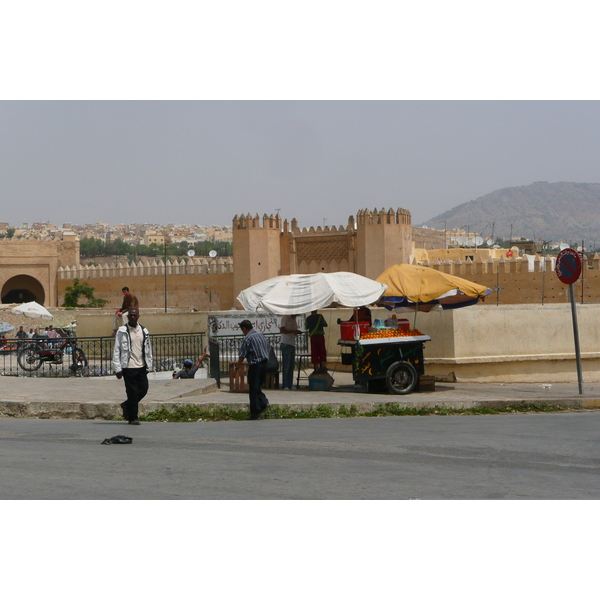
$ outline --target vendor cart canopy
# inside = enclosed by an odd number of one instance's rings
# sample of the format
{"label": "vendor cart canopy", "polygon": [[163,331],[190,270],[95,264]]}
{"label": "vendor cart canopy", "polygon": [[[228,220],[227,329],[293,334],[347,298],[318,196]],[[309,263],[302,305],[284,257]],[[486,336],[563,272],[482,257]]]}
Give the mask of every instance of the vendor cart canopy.
{"label": "vendor cart canopy", "polygon": [[335,303],[347,307],[356,307],[368,305],[378,300],[385,291],[387,286],[357,274],[346,272],[334,273],[297,274],[272,278],[241,291],[237,298],[245,310],[252,311],[264,310],[275,314],[286,315],[301,314],[330,306]]}
{"label": "vendor cart canopy", "polygon": [[428,267],[405,264],[398,264],[389,268],[380,275],[376,281],[387,286],[387,290],[378,303],[386,308],[393,309],[418,306],[419,309],[428,310],[439,304],[445,309],[452,308],[458,308],[475,304],[483,297],[490,293],[490,289],[462,278],[444,273]]}

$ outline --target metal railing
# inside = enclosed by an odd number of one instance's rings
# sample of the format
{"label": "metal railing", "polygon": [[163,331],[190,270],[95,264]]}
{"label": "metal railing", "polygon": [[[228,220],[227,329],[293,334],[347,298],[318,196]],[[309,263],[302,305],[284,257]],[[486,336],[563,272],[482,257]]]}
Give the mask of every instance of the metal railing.
{"label": "metal railing", "polygon": [[[216,380],[219,388],[221,377],[229,377],[229,367],[230,363],[237,362],[239,355],[239,349],[245,336],[224,336],[209,339],[210,357],[210,376]],[[298,357],[309,354],[308,335],[304,333],[296,336],[296,362],[298,362]],[[282,356],[280,346],[280,334],[264,334],[275,353],[281,369],[282,361]]]}
{"label": "metal railing", "polygon": [[[102,376],[114,374],[112,359],[115,338],[111,336],[89,338],[69,338],[70,344],[61,349],[63,340],[59,339],[55,342],[48,340],[26,340],[20,343],[15,342],[0,351],[0,376],[37,377],[87,377]],[[195,361],[203,352],[205,341],[205,333],[183,333],[181,334],[162,334],[150,335],[152,346],[155,371],[171,371],[183,368],[183,361],[188,358]],[[34,343],[37,349],[26,358],[23,352]]]}

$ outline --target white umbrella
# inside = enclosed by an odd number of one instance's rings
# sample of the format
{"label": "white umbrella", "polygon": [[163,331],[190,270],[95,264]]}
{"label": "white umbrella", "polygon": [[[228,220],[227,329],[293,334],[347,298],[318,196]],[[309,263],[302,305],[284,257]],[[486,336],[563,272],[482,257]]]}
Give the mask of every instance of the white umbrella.
{"label": "white umbrella", "polygon": [[281,315],[289,315],[300,314],[327,307],[334,303],[349,307],[365,306],[378,300],[385,291],[387,286],[357,274],[346,272],[299,274],[275,277],[250,287],[240,293],[237,298],[245,310],[254,312],[262,310]]}
{"label": "white umbrella", "polygon": [[15,326],[6,322],[2,321],[1,323],[0,321],[0,334],[3,334],[8,333],[14,330]]}
{"label": "white umbrella", "polygon": [[44,307],[36,302],[32,301],[33,302],[23,303],[18,306],[13,308],[11,312],[15,314],[21,314],[31,318],[41,318],[47,320],[51,320],[55,317]]}

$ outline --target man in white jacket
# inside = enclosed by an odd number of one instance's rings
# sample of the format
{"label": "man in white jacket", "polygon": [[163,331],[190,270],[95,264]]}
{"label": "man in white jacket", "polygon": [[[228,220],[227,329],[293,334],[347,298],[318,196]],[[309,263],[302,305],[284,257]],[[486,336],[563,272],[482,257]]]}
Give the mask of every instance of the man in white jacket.
{"label": "man in white jacket", "polygon": [[131,307],[128,313],[128,323],[118,328],[115,338],[113,358],[113,367],[118,379],[124,379],[127,396],[127,400],[121,403],[124,418],[132,425],[139,425],[138,414],[138,404],[146,395],[148,391],[148,382],[147,373],[153,369],[152,349],[148,330],[138,323],[139,311],[138,307]]}

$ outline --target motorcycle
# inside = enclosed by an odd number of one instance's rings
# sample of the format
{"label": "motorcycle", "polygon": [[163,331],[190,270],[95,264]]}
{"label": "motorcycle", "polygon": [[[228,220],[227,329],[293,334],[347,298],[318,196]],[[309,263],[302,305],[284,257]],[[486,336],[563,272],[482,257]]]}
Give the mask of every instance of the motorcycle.
{"label": "motorcycle", "polygon": [[88,366],[88,360],[82,348],[78,346],[76,338],[67,337],[50,341],[38,340],[32,340],[26,343],[18,352],[17,361],[19,365],[23,370],[31,372],[39,369],[44,362],[55,365],[63,364],[66,355],[71,357],[71,364],[69,368],[74,372],[77,372]]}

